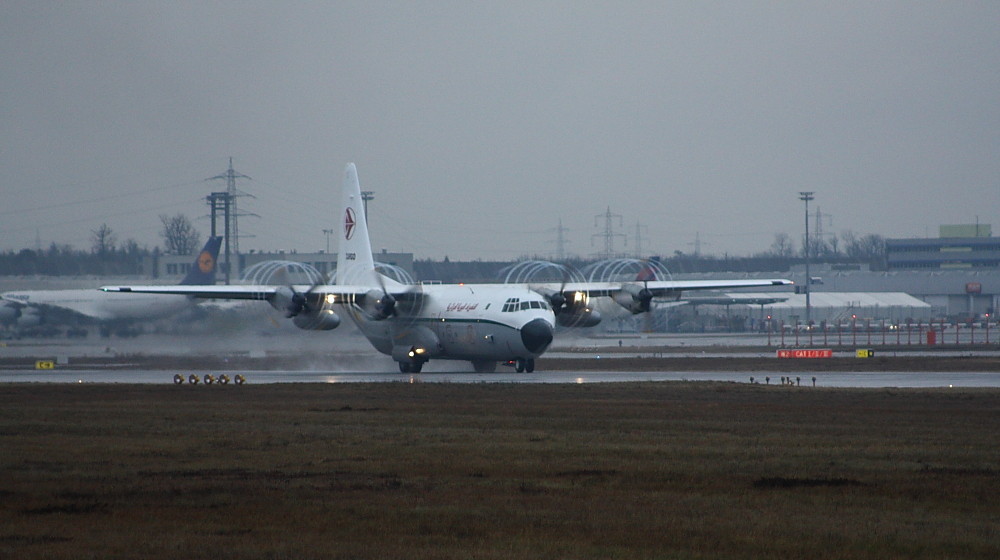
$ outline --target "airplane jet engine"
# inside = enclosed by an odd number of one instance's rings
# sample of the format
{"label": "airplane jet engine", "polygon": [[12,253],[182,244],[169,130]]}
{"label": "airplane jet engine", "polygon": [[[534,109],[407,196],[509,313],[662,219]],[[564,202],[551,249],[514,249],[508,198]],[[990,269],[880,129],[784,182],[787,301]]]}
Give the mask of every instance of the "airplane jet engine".
{"label": "airplane jet engine", "polygon": [[12,305],[0,304],[0,323],[7,324],[16,322],[20,314],[18,308]]}
{"label": "airplane jet engine", "polygon": [[0,305],[0,323],[11,325],[16,325],[21,328],[27,328],[39,326],[44,322],[43,317],[36,309],[30,308],[19,308],[12,306],[4,305]]}
{"label": "airplane jet engine", "polygon": [[18,326],[23,327],[34,327],[40,325],[44,322],[42,315],[33,309],[22,309],[20,317],[18,319]]}

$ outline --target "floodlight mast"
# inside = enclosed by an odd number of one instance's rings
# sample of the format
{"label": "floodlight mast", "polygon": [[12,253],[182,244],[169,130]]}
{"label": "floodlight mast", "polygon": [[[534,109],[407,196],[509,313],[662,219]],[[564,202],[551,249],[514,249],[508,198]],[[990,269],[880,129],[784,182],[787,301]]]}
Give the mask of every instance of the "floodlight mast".
{"label": "floodlight mast", "polygon": [[807,192],[799,192],[800,200],[804,201],[805,207],[805,257],[806,279],[805,283],[806,307],[806,325],[809,329],[811,322],[811,303],[810,299],[811,285],[810,258],[811,245],[809,238],[809,201],[814,200],[814,192],[809,191]]}

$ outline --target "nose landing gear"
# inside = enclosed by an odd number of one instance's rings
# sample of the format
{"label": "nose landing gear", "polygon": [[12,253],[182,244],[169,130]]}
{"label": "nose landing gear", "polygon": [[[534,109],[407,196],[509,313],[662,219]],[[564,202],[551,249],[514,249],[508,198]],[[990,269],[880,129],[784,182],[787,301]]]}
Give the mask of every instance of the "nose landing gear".
{"label": "nose landing gear", "polygon": [[419,361],[415,362],[403,361],[398,362],[400,373],[420,373],[424,362]]}

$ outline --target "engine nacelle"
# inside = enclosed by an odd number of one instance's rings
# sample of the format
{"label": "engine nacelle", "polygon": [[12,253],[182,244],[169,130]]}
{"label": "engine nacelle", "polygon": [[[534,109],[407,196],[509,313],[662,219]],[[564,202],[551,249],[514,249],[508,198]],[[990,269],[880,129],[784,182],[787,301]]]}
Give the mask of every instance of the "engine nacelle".
{"label": "engine nacelle", "polygon": [[557,325],[565,327],[593,327],[601,322],[601,313],[590,306],[588,294],[581,291],[571,292],[568,297],[560,291],[540,289],[536,290],[547,298],[555,314]]}
{"label": "engine nacelle", "polygon": [[301,313],[295,316],[292,321],[295,326],[301,329],[308,330],[331,330],[337,328],[341,322],[340,318],[332,309],[321,309],[316,312],[308,313]]}
{"label": "engine nacelle", "polygon": [[592,327],[598,325],[602,318],[600,312],[588,306],[578,309],[580,310],[565,311],[556,316],[556,321],[559,326],[568,327]]}
{"label": "engine nacelle", "polygon": [[300,294],[298,294],[290,288],[283,286],[279,286],[275,291],[274,296],[267,301],[273,308],[284,313],[286,317],[291,317],[295,316],[301,311],[304,300]]}
{"label": "engine nacelle", "polygon": [[16,321],[21,314],[18,308],[12,305],[0,304],[0,323],[12,323]]}
{"label": "engine nacelle", "polygon": [[619,292],[615,293],[612,297],[613,300],[633,314],[648,312],[650,308],[653,297],[653,293],[641,285],[631,284],[624,284]]}
{"label": "engine nacelle", "polygon": [[372,289],[365,293],[361,307],[368,316],[375,320],[383,320],[393,315],[396,302],[395,298],[390,294],[378,289]]}
{"label": "engine nacelle", "polygon": [[20,314],[17,320],[18,327],[35,327],[41,325],[44,321],[42,316],[36,310],[29,308],[20,310]]}

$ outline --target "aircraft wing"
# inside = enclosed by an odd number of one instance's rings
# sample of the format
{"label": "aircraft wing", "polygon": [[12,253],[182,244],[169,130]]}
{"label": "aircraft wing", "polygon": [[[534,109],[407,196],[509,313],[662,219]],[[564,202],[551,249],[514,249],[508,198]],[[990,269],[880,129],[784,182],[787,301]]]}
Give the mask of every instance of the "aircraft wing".
{"label": "aircraft wing", "polygon": [[664,280],[621,282],[569,282],[565,284],[556,283],[530,284],[530,288],[538,290],[560,291],[567,296],[576,292],[583,292],[592,297],[612,296],[630,288],[626,287],[648,290],[654,298],[678,298],[683,291],[721,290],[785,286],[794,284],[791,280],[783,279],[734,279],[732,280]]}
{"label": "aircraft wing", "polygon": [[[122,293],[161,294],[184,295],[201,299],[222,299],[261,300],[268,301],[272,299],[279,289],[285,286],[265,285],[221,285],[207,286],[185,285],[151,285],[147,286],[105,286],[99,289],[105,292]],[[369,286],[349,285],[328,285],[324,284],[316,286],[304,285],[289,286],[294,291],[300,293],[308,293],[318,296],[333,296],[337,299],[362,296],[373,288]]]}

